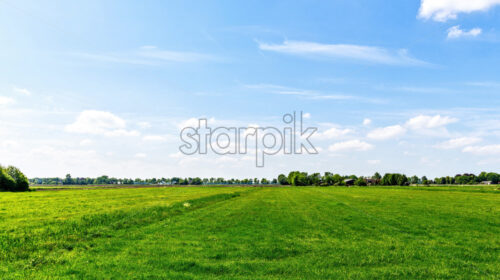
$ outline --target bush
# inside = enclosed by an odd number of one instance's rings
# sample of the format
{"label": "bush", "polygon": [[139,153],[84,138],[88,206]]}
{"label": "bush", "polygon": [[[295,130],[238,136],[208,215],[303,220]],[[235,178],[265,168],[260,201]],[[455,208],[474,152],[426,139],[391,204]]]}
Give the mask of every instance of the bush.
{"label": "bush", "polygon": [[381,182],[382,185],[391,186],[399,185],[400,186],[408,185],[408,179],[405,175],[399,174],[392,174],[388,173],[384,175]]}
{"label": "bush", "polygon": [[18,168],[11,166],[4,168],[0,166],[0,190],[7,191],[29,191],[29,182],[27,178]]}
{"label": "bush", "polygon": [[9,175],[5,169],[0,166],[0,190],[5,191],[14,191],[16,187],[16,183],[14,179]]}
{"label": "bush", "polygon": [[284,174],[280,174],[278,177],[278,181],[280,184],[281,185],[289,185],[289,183],[288,179]]}
{"label": "bush", "polygon": [[353,183],[357,186],[367,186],[367,184],[365,180],[366,179],[359,177],[361,178],[359,178]]}

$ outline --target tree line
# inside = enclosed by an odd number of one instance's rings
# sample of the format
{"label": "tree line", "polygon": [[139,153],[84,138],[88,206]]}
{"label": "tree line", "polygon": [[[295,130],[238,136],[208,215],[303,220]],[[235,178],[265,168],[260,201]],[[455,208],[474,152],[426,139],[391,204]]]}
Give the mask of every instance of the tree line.
{"label": "tree line", "polygon": [[440,177],[433,179],[429,179],[425,176],[421,177],[415,176],[410,177],[404,174],[394,173],[387,173],[383,175],[377,172],[372,176],[343,175],[326,172],[324,174],[293,171],[286,175],[281,173],[277,178],[271,179],[261,178],[234,179],[214,178],[198,178],[200,177],[188,178],[175,177],[169,178],[157,178],[143,179],[139,178],[133,179],[102,176],[96,178],[72,177],[69,173],[63,178],[34,178],[29,180],[31,184],[46,185],[97,185],[112,184],[135,185],[266,185],[270,184],[275,185],[308,186],[339,186],[354,185],[358,186],[379,185],[391,186],[420,185],[429,185],[433,184],[442,185],[456,185],[479,184],[485,182],[489,182],[492,184],[498,184],[500,180],[500,174],[491,172],[483,172],[478,175],[470,174],[458,174],[454,176]]}
{"label": "tree line", "polygon": [[0,165],[0,191],[11,191],[15,192],[28,191],[29,189],[29,182],[27,177],[17,168],[13,166],[4,167]]}
{"label": "tree line", "polygon": [[191,177],[187,178],[176,177],[168,178],[151,178],[147,179],[135,178],[136,179],[128,178],[117,178],[104,175],[96,178],[78,177],[73,178],[69,173],[63,178],[54,177],[52,178],[33,178],[29,180],[31,184],[42,185],[100,185],[109,184],[132,185],[244,185],[277,184],[277,180],[273,179],[269,180],[265,178],[234,179],[214,178],[216,177],[208,178]]}
{"label": "tree line", "polygon": [[492,172],[482,172],[478,175],[472,174],[458,174],[454,176],[440,177],[433,179],[429,179],[425,176],[421,177],[415,176],[408,177],[407,175],[396,173],[387,173],[382,176],[377,172],[372,176],[369,177],[352,175],[344,176],[337,174],[333,174],[330,172],[326,172],[322,175],[318,173],[309,174],[305,172],[293,171],[287,175],[281,174],[278,177],[278,181],[281,185],[304,186],[312,185],[317,186],[336,186],[355,185],[360,186],[375,185],[394,186],[417,185],[421,184],[426,185],[471,185],[484,183],[497,184],[500,182],[500,174]]}

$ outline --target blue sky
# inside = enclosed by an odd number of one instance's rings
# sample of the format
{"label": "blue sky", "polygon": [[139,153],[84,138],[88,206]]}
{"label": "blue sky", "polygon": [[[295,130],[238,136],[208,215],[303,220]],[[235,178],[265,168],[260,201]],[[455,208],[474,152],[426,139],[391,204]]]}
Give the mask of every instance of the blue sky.
{"label": "blue sky", "polygon": [[[0,163],[17,165],[30,176],[98,176],[104,174],[121,177],[215,176],[227,177],[271,177],[294,170],[370,175],[377,171],[436,176],[467,172],[498,171],[500,164],[500,55],[500,0],[346,1],[61,1],[22,1],[2,0],[0,4]],[[276,155],[268,159],[264,168],[257,168],[249,156],[182,155],[178,152],[180,127],[196,118],[206,117],[212,126],[282,126],[281,116],[294,111],[307,112],[306,125],[319,128],[312,143],[319,148],[319,155]]]}

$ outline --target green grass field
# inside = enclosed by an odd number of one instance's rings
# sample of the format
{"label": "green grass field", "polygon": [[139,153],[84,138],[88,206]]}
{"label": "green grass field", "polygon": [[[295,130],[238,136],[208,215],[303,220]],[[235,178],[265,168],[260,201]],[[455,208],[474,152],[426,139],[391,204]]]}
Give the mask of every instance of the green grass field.
{"label": "green grass field", "polygon": [[417,278],[500,279],[500,191],[494,186],[477,187],[370,187],[366,188],[302,187],[290,188],[201,187],[40,191],[25,193],[0,193],[0,279],[47,279],[56,278],[79,279],[326,279],[346,278],[357,279],[406,279]]}

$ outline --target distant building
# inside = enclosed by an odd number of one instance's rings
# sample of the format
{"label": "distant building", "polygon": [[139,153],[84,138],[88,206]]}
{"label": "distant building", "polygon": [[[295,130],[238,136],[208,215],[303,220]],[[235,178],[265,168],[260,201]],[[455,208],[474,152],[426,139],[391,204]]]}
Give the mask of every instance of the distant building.
{"label": "distant building", "polygon": [[353,179],[346,179],[345,178],[344,183],[348,186],[354,185],[355,180]]}
{"label": "distant building", "polygon": [[380,181],[377,179],[368,178],[366,179],[365,180],[368,185],[375,185]]}
{"label": "distant building", "polygon": [[491,181],[484,181],[482,182],[481,183],[481,184],[486,185],[491,185],[494,183]]}

